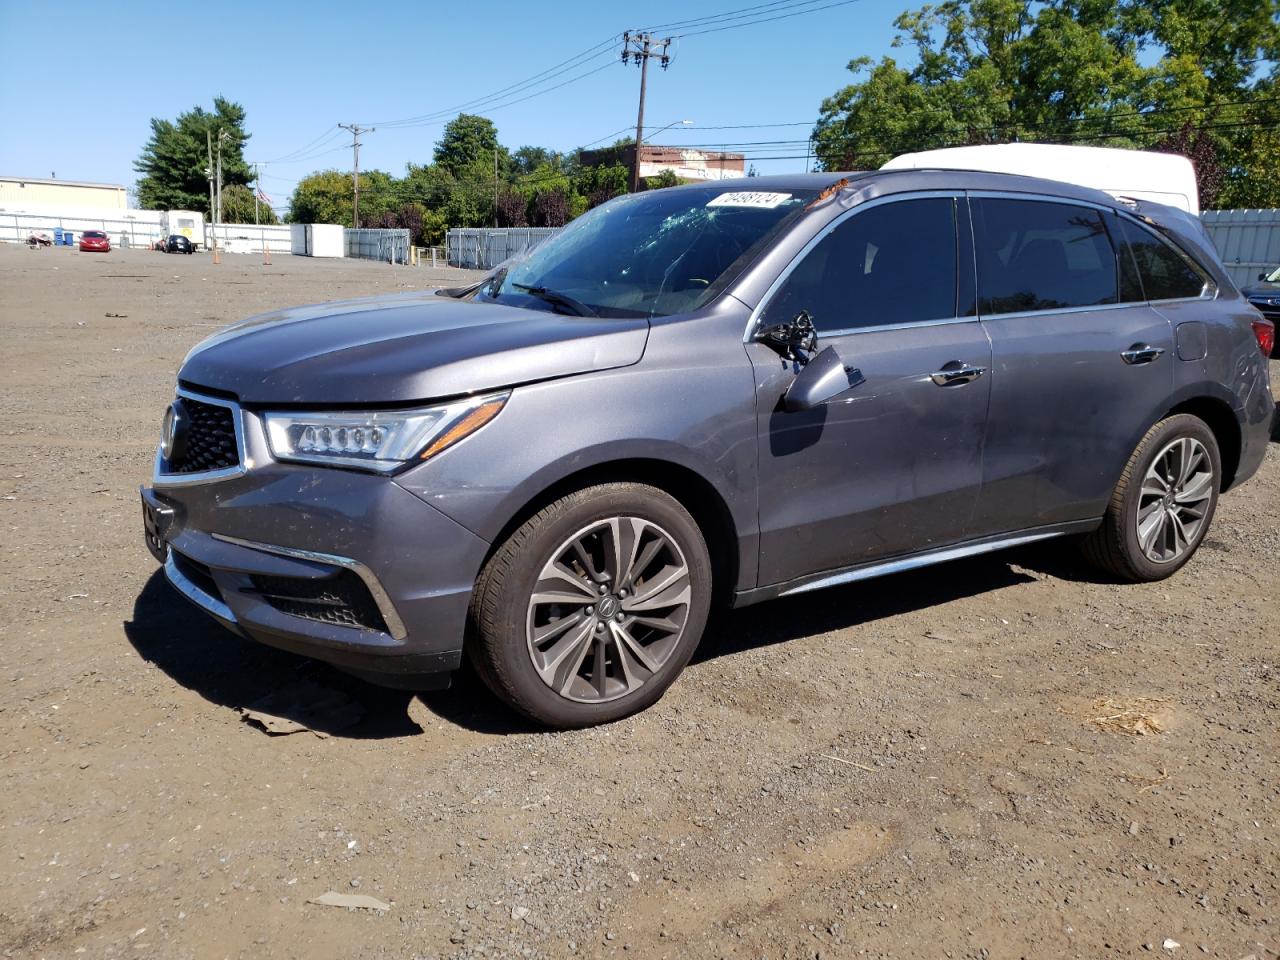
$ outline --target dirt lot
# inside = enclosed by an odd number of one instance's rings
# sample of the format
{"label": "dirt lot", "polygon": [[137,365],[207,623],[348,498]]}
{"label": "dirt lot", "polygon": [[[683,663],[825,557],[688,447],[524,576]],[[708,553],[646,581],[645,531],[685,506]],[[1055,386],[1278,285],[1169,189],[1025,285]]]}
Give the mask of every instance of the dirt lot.
{"label": "dirt lot", "polygon": [[[302,659],[235,639],[189,608],[166,586],[142,544],[136,486],[147,479],[160,417],[185,350],[218,325],[275,306],[427,285],[447,272],[283,257],[267,268],[251,257],[168,256],[141,251],[95,255],[0,246],[0,395],[4,417],[0,447],[0,620],[8,625],[0,649],[0,955],[19,957],[913,957],[1280,957],[1280,444],[1251,483],[1225,499],[1201,555],[1170,582],[1136,587],[1100,583],[1060,549],[1000,555],[770,604],[726,616],[677,686],[648,714],[606,728],[568,734],[533,731],[465,679],[449,691],[418,696],[375,689]],[[272,737],[242,720],[237,708],[300,685],[332,691],[339,704],[311,719],[322,732]],[[1089,722],[1132,707],[1161,727],[1139,737]],[[307,902],[329,891],[378,897],[389,911],[357,911]]]}

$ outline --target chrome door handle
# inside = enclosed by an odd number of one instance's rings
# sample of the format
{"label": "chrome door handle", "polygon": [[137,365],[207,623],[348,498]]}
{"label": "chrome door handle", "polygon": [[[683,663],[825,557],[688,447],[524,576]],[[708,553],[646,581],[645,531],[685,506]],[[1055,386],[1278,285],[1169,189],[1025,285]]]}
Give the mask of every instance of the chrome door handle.
{"label": "chrome door handle", "polygon": [[1126,364],[1133,365],[1139,365],[1152,362],[1157,359],[1166,351],[1162,348],[1154,347],[1144,343],[1137,343],[1121,353],[1121,357]]}
{"label": "chrome door handle", "polygon": [[968,383],[977,379],[987,372],[987,368],[983,367],[963,365],[957,361],[952,361],[939,370],[930,375],[934,383],[940,386]]}

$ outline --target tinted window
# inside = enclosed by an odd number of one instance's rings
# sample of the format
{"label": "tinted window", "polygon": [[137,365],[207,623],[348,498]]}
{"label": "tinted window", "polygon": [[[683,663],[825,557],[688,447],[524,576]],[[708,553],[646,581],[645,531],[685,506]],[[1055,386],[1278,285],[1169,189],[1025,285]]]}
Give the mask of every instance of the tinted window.
{"label": "tinted window", "polygon": [[804,310],[820,332],[955,317],[957,259],[954,201],[950,198],[924,198],[886,203],[855,214],[840,224],[799,262],[767,306],[763,320],[767,324],[789,321]]}
{"label": "tinted window", "polygon": [[1121,231],[1132,252],[1145,293],[1146,299],[1155,300],[1200,296],[1207,280],[1167,243],[1147,229],[1125,218],[1120,218]]}
{"label": "tinted window", "polygon": [[1093,306],[1117,302],[1118,285],[1116,257],[1105,228],[1101,213],[1095,209],[1065,204],[1025,200],[980,199],[975,202],[978,255],[980,311],[987,314]]}

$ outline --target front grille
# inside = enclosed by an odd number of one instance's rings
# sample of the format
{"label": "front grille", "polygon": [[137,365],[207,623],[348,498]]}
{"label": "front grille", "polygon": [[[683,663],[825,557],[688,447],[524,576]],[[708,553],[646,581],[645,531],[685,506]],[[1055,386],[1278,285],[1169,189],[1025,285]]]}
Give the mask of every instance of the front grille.
{"label": "front grille", "polygon": [[182,575],[199,589],[216,600],[221,600],[221,593],[216,583],[211,575],[208,567],[176,551],[171,549],[171,555],[175,566]]}
{"label": "front grille", "polygon": [[319,579],[313,579],[260,575],[251,575],[252,590],[273,608],[288,615],[317,622],[383,632],[387,632],[387,626],[365,583],[354,573],[348,570],[340,570],[335,576]]}
{"label": "front grille", "polygon": [[240,462],[236,437],[235,417],[231,408],[217,404],[203,402],[189,397],[183,397],[180,401],[188,417],[186,443],[181,456],[167,462],[167,472],[182,474],[212,471],[238,466]]}

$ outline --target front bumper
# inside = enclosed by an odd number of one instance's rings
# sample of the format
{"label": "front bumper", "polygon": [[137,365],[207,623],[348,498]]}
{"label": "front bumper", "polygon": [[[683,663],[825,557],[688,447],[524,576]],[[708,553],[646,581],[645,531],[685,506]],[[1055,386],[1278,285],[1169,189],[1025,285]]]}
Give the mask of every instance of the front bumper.
{"label": "front bumper", "polygon": [[183,596],[240,636],[315,658],[381,682],[405,686],[415,676],[451,671],[459,667],[471,590],[489,545],[389,478],[331,469],[267,463],[236,475],[201,483],[157,484],[141,489],[147,545],[164,565],[166,578]]}

